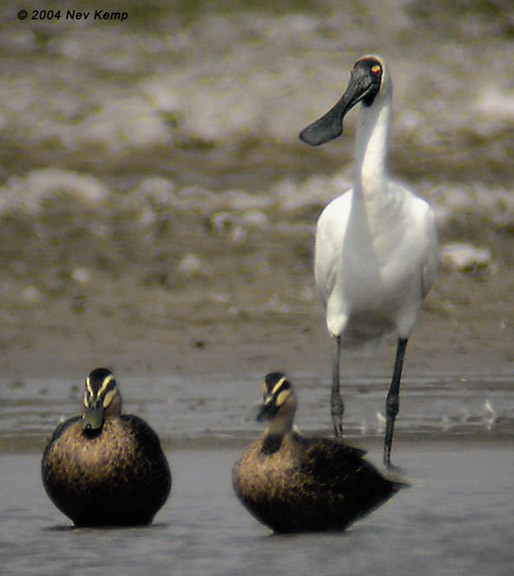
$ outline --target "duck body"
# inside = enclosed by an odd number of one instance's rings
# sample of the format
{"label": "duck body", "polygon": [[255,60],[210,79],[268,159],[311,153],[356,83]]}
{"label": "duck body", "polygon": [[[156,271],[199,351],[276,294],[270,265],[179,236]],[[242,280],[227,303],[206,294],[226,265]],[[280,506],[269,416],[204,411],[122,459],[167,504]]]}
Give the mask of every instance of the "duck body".
{"label": "duck body", "polygon": [[45,449],[42,460],[42,479],[45,490],[56,507],[73,521],[76,526],[124,526],[149,524],[168,498],[172,484],[170,468],[156,432],[144,421],[136,415],[117,414],[105,418],[101,426],[92,430],[84,426],[84,417],[78,416],[69,419],[57,427]]}
{"label": "duck body", "polygon": [[364,459],[364,451],[350,446],[337,439],[316,437],[305,437],[293,428],[293,419],[296,406],[296,400],[290,383],[282,373],[271,373],[266,376],[263,405],[259,419],[268,421],[268,426],[263,435],[246,449],[233,467],[232,479],[234,491],[241,502],[254,517],[277,533],[343,531],[354,522],[370,513],[393,496],[404,484],[385,478],[371,463]]}
{"label": "duck body", "polygon": [[367,515],[394,495],[401,486],[383,477],[372,465],[363,459],[363,452],[332,439],[324,438],[306,438],[294,433],[282,438],[267,436],[252,443],[237,462],[233,471],[233,484],[235,492],[242,503],[254,517],[277,533],[284,533],[332,531],[342,531],[357,520]]}

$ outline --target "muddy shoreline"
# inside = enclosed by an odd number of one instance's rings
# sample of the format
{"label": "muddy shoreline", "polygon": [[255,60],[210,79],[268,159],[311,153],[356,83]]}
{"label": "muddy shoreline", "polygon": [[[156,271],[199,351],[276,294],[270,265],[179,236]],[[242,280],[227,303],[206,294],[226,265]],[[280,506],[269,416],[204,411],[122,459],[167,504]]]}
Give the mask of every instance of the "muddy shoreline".
{"label": "muddy shoreline", "polygon": [[[423,2],[387,2],[371,10],[367,2],[287,2],[267,7],[155,0],[149,10],[132,1],[122,4],[130,18],[115,27],[94,22],[22,22],[11,5],[0,8],[0,59],[4,72],[0,88],[1,167],[0,172],[0,369],[5,379],[56,376],[81,380],[91,368],[104,364],[123,374],[263,373],[272,368],[329,376],[330,343],[314,290],[312,271],[312,246],[315,222],[323,206],[351,185],[355,117],[348,118],[343,139],[313,151],[298,141],[297,133],[341,96],[352,62],[364,53],[379,52],[390,62],[395,89],[390,172],[430,202],[435,209],[442,245],[459,240],[490,252],[485,269],[466,276],[451,268],[442,269],[407,352],[406,377],[410,373],[512,373],[514,226],[512,142],[512,17],[506,3],[475,3],[468,11],[452,5],[426,7]],[[395,344],[391,341],[370,356],[344,356],[343,374],[390,374]],[[24,9],[43,8],[29,0]],[[95,3],[83,0],[82,11]]]}
{"label": "muddy shoreline", "polygon": [[[312,373],[329,378],[330,339],[327,335],[321,310],[313,296],[311,302],[293,304],[288,311],[280,311],[280,304],[286,302],[287,294],[271,295],[278,310],[259,309],[251,300],[257,289],[253,286],[246,303],[239,293],[238,307],[222,302],[205,301],[203,294],[208,293],[212,285],[203,277],[193,283],[192,287],[172,296],[163,289],[137,285],[132,278],[121,278],[108,282],[101,279],[101,287],[106,292],[82,298],[82,308],[76,295],[43,302],[24,303],[14,312],[4,310],[0,336],[1,353],[0,368],[4,378],[63,377],[80,381],[90,369],[105,364],[121,374],[137,376],[152,375],[228,373],[262,373],[279,368],[292,373]],[[512,372],[514,359],[511,322],[513,273],[505,271],[492,277],[474,280],[451,273],[441,274],[426,303],[425,309],[410,343],[406,365],[406,374],[484,374],[498,375]],[[370,356],[353,353],[343,357],[343,375],[388,375],[393,361],[394,341],[390,339]],[[267,279],[260,279],[263,294],[268,288]],[[229,278],[233,271],[219,270],[222,277]],[[311,281],[307,275],[302,281]]]}

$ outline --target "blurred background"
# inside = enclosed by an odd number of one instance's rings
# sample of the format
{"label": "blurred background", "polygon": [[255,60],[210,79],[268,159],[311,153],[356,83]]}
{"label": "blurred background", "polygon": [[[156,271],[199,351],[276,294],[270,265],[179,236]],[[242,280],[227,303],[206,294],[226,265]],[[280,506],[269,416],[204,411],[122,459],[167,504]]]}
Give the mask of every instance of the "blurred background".
{"label": "blurred background", "polygon": [[[430,201],[436,211],[441,236],[443,269],[427,306],[428,318],[453,319],[453,339],[437,332],[433,339],[447,347],[462,346],[461,338],[478,338],[481,349],[492,341],[512,341],[514,234],[513,156],[514,112],[514,8],[508,0],[439,1],[435,0],[349,0],[245,2],[185,0],[49,2],[29,0],[3,3],[0,9],[0,342],[4,372],[29,370],[20,358],[57,364],[74,353],[62,347],[73,340],[78,355],[111,348],[111,359],[122,353],[127,341],[152,339],[151,330],[162,330],[160,344],[202,349],[228,321],[231,331],[266,318],[276,323],[297,318],[302,331],[325,331],[312,280],[313,229],[322,206],[351,185],[355,113],[349,116],[344,138],[316,150],[298,141],[297,133],[333,105],[345,89],[354,60],[372,51],[388,59],[395,90],[390,166],[392,174]],[[127,12],[126,21],[93,19],[97,10]],[[91,14],[86,20],[71,19],[69,9]],[[512,367],[513,353],[502,351],[501,362]],[[24,21],[16,16],[21,8],[29,14]],[[465,318],[477,322],[471,331]],[[193,323],[197,332],[184,335]]]}

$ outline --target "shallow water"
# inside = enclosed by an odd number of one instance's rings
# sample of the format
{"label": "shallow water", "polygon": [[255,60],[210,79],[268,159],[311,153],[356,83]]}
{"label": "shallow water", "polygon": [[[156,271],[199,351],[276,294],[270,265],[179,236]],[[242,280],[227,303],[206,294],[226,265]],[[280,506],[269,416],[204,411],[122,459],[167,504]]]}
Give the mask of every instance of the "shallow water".
{"label": "shallow water", "polygon": [[[287,536],[275,537],[244,510],[233,495],[230,476],[232,465],[245,444],[260,431],[257,425],[245,417],[259,393],[258,378],[249,376],[246,382],[219,376],[191,381],[186,378],[128,379],[122,384],[127,410],[143,415],[159,433],[164,442],[174,478],[173,494],[150,527],[134,529],[73,529],[47,498],[40,480],[39,467],[44,441],[62,414],[70,415],[80,409],[80,387],[65,382],[34,380],[1,383],[0,416],[2,499],[0,510],[0,551],[3,573],[92,575],[100,572],[136,574],[145,569],[153,574],[182,573],[257,575],[262,574],[367,574],[381,572],[387,574],[510,574],[514,557],[512,546],[512,479],[514,472],[514,394],[510,376],[469,379],[429,377],[405,381],[393,459],[411,486],[344,534]],[[386,393],[379,379],[369,382],[356,380],[346,385],[350,441],[369,450],[368,457],[380,466],[382,431],[371,424],[375,412],[380,410]],[[301,403],[297,422],[305,431],[328,430],[328,382],[309,388],[312,378],[305,374],[296,380]],[[353,414],[370,414],[370,424],[366,429]],[[486,400],[497,414],[483,409]]]}
{"label": "shallow water", "polygon": [[158,515],[153,526],[139,529],[73,529],[47,499],[39,480],[39,454],[0,455],[3,499],[0,534],[3,573],[92,575],[100,572],[133,574],[146,570],[153,574],[184,573],[257,575],[262,574],[368,574],[380,571],[386,574],[510,574],[514,557],[512,546],[512,476],[514,472],[513,441],[470,442],[462,440],[402,443],[396,459],[407,471],[411,486],[369,517],[355,524],[347,533],[328,535],[272,536],[239,505],[231,491],[230,470],[238,452],[227,448],[169,451],[175,482],[172,497]]}
{"label": "shallow water", "polygon": [[[128,376],[119,381],[124,400],[124,411],[137,414],[146,419],[158,431],[163,443],[172,447],[203,447],[229,445],[254,437],[262,429],[253,420],[252,408],[260,399],[260,385],[262,374],[247,374],[244,381],[235,375],[214,375],[135,378]],[[430,437],[453,435],[479,436],[483,433],[497,437],[514,435],[514,389],[510,372],[501,375],[461,376],[453,375],[405,376],[402,384],[400,416],[397,421],[397,434],[405,436],[426,434]],[[80,412],[83,386],[81,381],[24,379],[4,381],[0,387],[0,452],[38,449],[60,419]],[[346,400],[345,432],[354,440],[379,438],[383,436],[383,416],[388,379],[355,377],[342,380],[343,395]],[[294,374],[294,381],[300,398],[296,424],[306,433],[323,433],[331,428],[328,406],[330,383],[310,374]]]}

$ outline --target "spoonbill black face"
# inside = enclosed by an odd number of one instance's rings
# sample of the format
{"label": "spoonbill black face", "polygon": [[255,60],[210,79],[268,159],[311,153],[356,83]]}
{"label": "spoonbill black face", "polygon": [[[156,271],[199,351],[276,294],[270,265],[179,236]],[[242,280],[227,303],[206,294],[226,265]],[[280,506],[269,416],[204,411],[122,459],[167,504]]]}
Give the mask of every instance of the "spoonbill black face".
{"label": "spoonbill black face", "polygon": [[358,103],[362,101],[364,106],[371,106],[380,89],[383,75],[383,66],[379,59],[370,56],[362,58],[355,63],[348,86],[342,97],[333,108],[319,119],[305,128],[299,135],[300,139],[311,146],[317,146],[339,137],[343,131],[342,121],[346,113]]}

